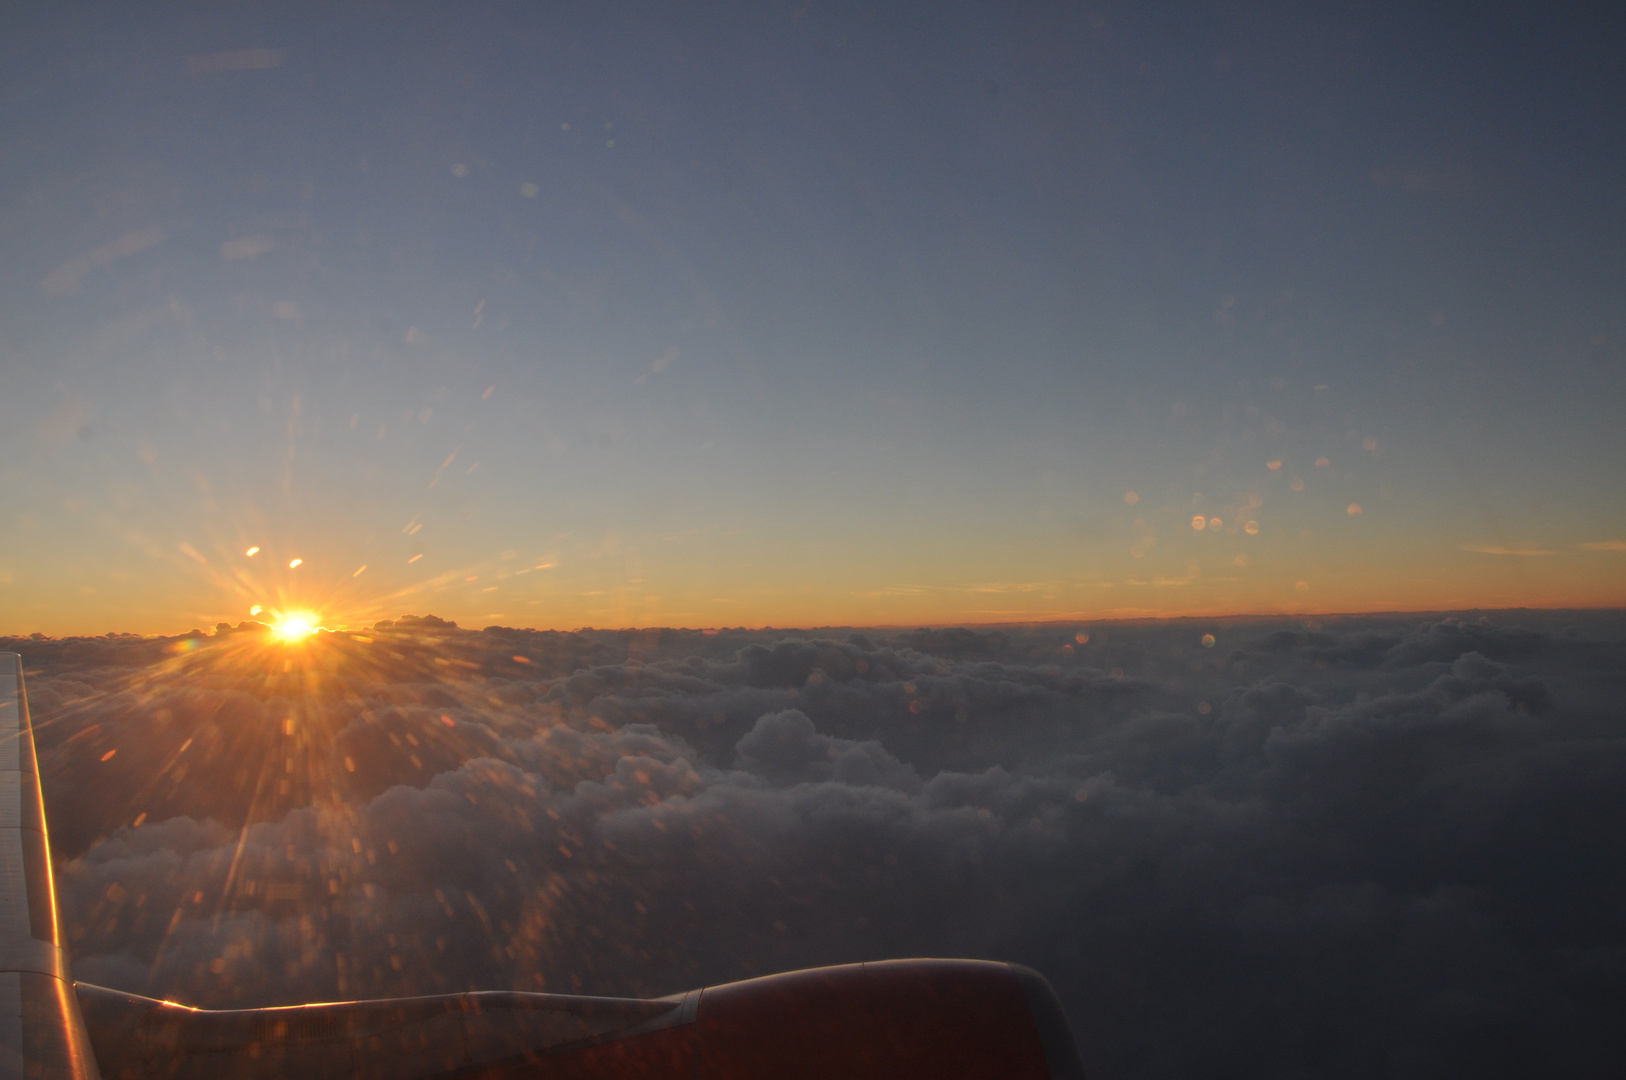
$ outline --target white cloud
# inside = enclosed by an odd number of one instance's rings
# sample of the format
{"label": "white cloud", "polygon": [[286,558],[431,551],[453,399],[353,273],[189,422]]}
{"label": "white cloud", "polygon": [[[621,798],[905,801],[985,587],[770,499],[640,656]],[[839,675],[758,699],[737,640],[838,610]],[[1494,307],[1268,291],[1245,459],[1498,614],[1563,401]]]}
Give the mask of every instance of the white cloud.
{"label": "white cloud", "polygon": [[185,652],[138,638],[0,642],[26,652],[76,974],[90,981],[216,1006],[499,986],[654,994],[800,965],[913,954],[995,956],[1035,964],[1056,982],[1091,1067],[1103,1073],[1201,1072],[1221,1055],[1254,1073],[1328,1072],[1358,1058],[1380,1073],[1414,1060],[1476,1061],[1489,1023],[1505,1048],[1595,1042],[1611,1030],[1590,972],[1612,970],[1607,934],[1621,877],[1626,753],[1616,729],[1619,615],[1592,614],[1499,620],[1398,618],[1073,625],[1026,630],[768,635],[729,630],[541,633],[406,618],[334,648],[318,694],[250,664],[252,634],[220,633]]}

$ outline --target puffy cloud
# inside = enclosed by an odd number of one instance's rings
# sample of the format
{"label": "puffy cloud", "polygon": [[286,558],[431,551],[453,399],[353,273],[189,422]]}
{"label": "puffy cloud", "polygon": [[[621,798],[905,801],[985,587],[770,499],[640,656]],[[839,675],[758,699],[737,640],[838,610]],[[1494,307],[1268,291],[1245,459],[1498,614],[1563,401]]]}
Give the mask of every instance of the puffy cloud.
{"label": "puffy cloud", "polygon": [[834,780],[842,784],[861,787],[885,786],[907,791],[919,790],[920,780],[915,771],[897,760],[873,740],[857,741],[820,735],[807,715],[795,709],[764,715],[735,746],[739,764],[746,771],[780,785]]}
{"label": "puffy cloud", "polygon": [[87,980],[203,1004],[248,1004],[487,987],[654,994],[795,966],[905,955],[985,955],[1033,964],[1055,981],[1090,1065],[1103,1074],[1604,1071],[1621,1059],[1615,1021],[1625,993],[1626,741],[1618,725],[1624,627],[1618,614],[1520,615],[1485,619],[1172,622],[1064,627],[903,634],[468,630],[422,617],[288,651],[248,632],[156,640],[120,637],[0,643],[25,652],[76,973]]}

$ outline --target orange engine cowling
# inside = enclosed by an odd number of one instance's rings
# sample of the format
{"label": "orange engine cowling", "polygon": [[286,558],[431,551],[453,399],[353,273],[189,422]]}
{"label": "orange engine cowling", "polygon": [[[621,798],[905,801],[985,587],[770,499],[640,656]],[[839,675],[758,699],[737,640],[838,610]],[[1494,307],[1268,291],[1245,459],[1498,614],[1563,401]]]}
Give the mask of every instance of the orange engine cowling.
{"label": "orange engine cowling", "polygon": [[1029,969],[1002,963],[960,960],[901,960],[803,970],[707,988],[701,993],[695,1021],[560,1054],[516,1073],[582,1080],[633,1076],[690,1080],[827,1080],[893,1080],[915,1076],[946,1080],[1000,1077],[1004,1080],[1082,1080],[1083,1073],[1068,1026],[1047,980]]}

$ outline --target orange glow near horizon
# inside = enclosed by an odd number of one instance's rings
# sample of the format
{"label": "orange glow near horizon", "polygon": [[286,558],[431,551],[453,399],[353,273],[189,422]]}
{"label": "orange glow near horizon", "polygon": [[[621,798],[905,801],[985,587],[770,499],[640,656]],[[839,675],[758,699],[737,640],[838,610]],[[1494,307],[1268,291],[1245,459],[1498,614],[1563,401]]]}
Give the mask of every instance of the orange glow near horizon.
{"label": "orange glow near horizon", "polygon": [[[585,627],[874,627],[1023,624],[1055,621],[1486,610],[1500,608],[1626,607],[1626,542],[1597,529],[1586,542],[1536,538],[1495,543],[1399,535],[1383,501],[1339,501],[1311,512],[1273,510],[1269,492],[1240,492],[1215,506],[1152,505],[1145,496],[1105,519],[1097,535],[1011,547],[973,530],[941,563],[922,562],[907,544],[868,546],[859,558],[848,549],[801,549],[777,540],[760,554],[721,564],[722,546],[628,534],[612,554],[586,541],[553,538],[528,550],[472,544],[398,560],[379,543],[271,535],[253,558],[242,535],[159,556],[141,572],[103,578],[96,589],[67,589],[62,575],[30,574],[4,589],[0,634],[93,635],[116,632],[168,637],[248,619],[271,627],[262,641],[281,649],[309,641],[316,629],[357,629],[406,615],[434,615],[472,629],[492,625],[561,631]],[[278,552],[303,551],[296,569]]]}

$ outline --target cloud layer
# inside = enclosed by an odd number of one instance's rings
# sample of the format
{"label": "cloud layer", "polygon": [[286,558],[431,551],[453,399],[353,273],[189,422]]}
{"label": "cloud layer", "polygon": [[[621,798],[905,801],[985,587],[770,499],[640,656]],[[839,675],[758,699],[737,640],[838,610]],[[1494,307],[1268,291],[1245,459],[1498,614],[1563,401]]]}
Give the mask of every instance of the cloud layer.
{"label": "cloud layer", "polygon": [[25,654],[77,976],[202,1005],[242,1005],[491,987],[652,995],[796,966],[910,955],[984,956],[1033,964],[1054,981],[1097,1075],[1610,1074],[1626,1060],[1616,1021],[1626,1007],[1626,731],[1626,620],[1616,613],[1158,623],[912,633],[463,630],[433,619],[407,619],[289,651],[249,627],[180,639],[107,638],[0,642]]}

